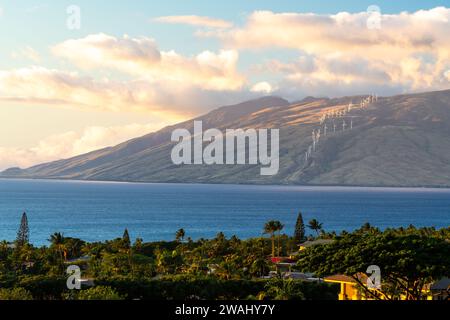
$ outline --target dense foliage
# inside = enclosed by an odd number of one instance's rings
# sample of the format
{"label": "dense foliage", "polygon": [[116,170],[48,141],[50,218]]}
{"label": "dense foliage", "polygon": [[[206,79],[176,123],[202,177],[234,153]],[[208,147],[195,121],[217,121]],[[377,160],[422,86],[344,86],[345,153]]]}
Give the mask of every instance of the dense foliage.
{"label": "dense foliage", "polygon": [[[311,236],[305,240],[303,220],[299,218],[298,229],[293,237],[282,234],[283,226],[279,221],[269,221],[263,228],[269,237],[243,240],[234,237],[228,238],[221,232],[213,239],[201,239],[194,241],[186,236],[186,230],[180,229],[174,235],[175,241],[145,243],[142,239],[130,240],[130,233],[126,230],[121,238],[105,242],[87,243],[80,239],[65,237],[60,233],[55,233],[49,237],[50,246],[37,248],[25,241],[14,245],[0,241],[0,299],[70,299],[75,300],[128,299],[336,299],[340,286],[319,281],[307,281],[282,278],[276,265],[271,259],[275,256],[288,256],[298,262],[294,270],[310,272],[320,277],[340,273],[354,277],[358,273],[366,271],[367,265],[378,264],[383,270],[383,295],[394,297],[404,293],[411,299],[420,298],[422,290],[426,284],[450,273],[450,228],[439,230],[428,228],[389,229],[383,232],[368,225],[352,233],[330,234],[324,232],[321,224],[316,220],[309,222],[309,228],[317,233],[319,238],[333,240],[329,243],[309,247],[299,252],[299,241],[314,240]],[[80,267],[83,279],[93,281],[95,286],[84,285],[81,291],[67,289],[67,268],[70,264]]]}
{"label": "dense foliage", "polygon": [[[406,229],[388,229],[383,232],[366,224],[364,227],[352,233],[344,233],[336,238],[334,242],[325,246],[314,247],[301,253],[298,262],[299,268],[305,271],[312,270],[319,276],[324,276],[338,274],[343,274],[351,277],[360,284],[360,289],[365,290],[365,294],[370,298],[387,299],[400,299],[402,296],[409,300],[415,300],[422,299],[427,285],[450,275],[450,228],[439,230],[431,228],[416,229],[412,226]],[[370,265],[375,265],[381,268],[383,286],[376,292],[368,290],[358,275],[365,272]]]}

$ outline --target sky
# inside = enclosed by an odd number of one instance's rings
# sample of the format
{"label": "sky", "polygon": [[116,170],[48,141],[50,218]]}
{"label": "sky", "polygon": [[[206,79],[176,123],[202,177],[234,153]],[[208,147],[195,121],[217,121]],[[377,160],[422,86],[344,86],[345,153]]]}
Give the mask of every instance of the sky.
{"label": "sky", "polygon": [[220,106],[236,103],[266,95],[277,95],[293,101],[309,96],[339,96],[375,93],[382,95],[450,89],[450,1],[351,1],[247,0],[220,2],[198,0],[132,1],[81,0],[65,1],[0,0],[0,170],[10,167],[27,167],[40,163],[69,157],[118,143],[209,111]]}

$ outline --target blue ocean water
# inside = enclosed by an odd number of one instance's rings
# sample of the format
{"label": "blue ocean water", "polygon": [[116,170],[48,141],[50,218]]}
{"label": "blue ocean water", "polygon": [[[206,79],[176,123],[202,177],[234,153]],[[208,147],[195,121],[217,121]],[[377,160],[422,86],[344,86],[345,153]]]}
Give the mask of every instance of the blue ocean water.
{"label": "blue ocean water", "polygon": [[302,211],[305,221],[317,218],[328,231],[354,230],[366,222],[381,228],[414,225],[419,227],[423,226],[448,227],[450,223],[450,189],[415,189],[336,187],[260,186],[225,185],[158,184],[113,183],[65,181],[28,180],[0,180],[0,240],[14,240],[23,210],[27,212],[29,221],[31,242],[37,245],[46,245],[50,234],[61,231],[66,236],[77,237],[89,241],[107,240],[121,236],[126,227],[132,238],[140,237],[147,241],[174,239],[175,231],[184,227],[187,235],[194,239],[214,237],[220,230],[228,236],[235,235],[242,238],[260,236],[265,222],[272,219],[282,221],[285,225],[285,232],[292,234],[298,211]]}

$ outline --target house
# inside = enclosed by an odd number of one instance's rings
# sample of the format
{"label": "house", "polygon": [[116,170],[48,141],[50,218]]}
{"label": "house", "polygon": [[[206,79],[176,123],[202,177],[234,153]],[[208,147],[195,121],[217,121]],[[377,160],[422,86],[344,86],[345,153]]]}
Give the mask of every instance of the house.
{"label": "house", "polygon": [[7,246],[8,249],[15,249],[16,248],[16,244],[14,243],[8,243]]}
{"label": "house", "polygon": [[208,264],[207,266],[208,270],[207,273],[208,275],[215,274],[218,269],[220,269],[220,266],[217,264]]}
{"label": "house", "polygon": [[308,248],[313,247],[319,245],[326,245],[334,242],[334,240],[330,239],[319,239],[315,240],[307,241],[302,243],[297,247],[299,247],[298,251],[292,252],[288,256],[292,259],[296,259],[296,258],[299,254],[299,253]]}
{"label": "house", "polygon": [[282,275],[287,272],[291,272],[293,267],[296,265],[296,260],[294,260],[289,257],[274,257],[269,259],[274,264],[276,268],[276,272]]}
{"label": "house", "polygon": [[[340,300],[365,300],[365,299],[361,292],[358,288],[358,284],[356,280],[349,276],[343,275],[332,275],[334,276],[325,277],[323,281],[330,283],[335,283],[340,284],[340,292],[338,298]],[[358,273],[358,280],[362,282],[362,283],[366,283],[367,279],[366,275],[362,273]]]}
{"label": "house", "polygon": [[450,300],[450,278],[445,277],[429,285],[429,289],[430,295],[432,300],[443,300],[447,301]]}
{"label": "house", "polygon": [[[340,292],[338,296],[338,300],[370,300],[375,298],[364,294],[362,289],[358,288],[359,284],[354,278],[344,275],[332,275],[334,276],[325,277],[323,281],[330,283],[336,283],[340,284]],[[426,300],[450,300],[450,278],[442,278],[442,279],[426,286],[423,291]],[[366,284],[368,278],[366,274],[358,272],[357,277],[362,284]],[[382,299],[384,299],[383,295],[376,289],[369,289],[372,293]],[[399,300],[406,300],[406,297],[402,295]]]}
{"label": "house", "polygon": [[292,271],[294,272],[287,272],[282,276],[286,279],[290,279],[307,281],[314,282],[321,282],[321,279],[319,278],[313,277],[315,276],[311,273],[307,273]]}
{"label": "house", "polygon": [[68,264],[76,264],[77,262],[81,263],[85,262],[89,262],[90,260],[90,256],[86,255],[84,256],[72,259],[67,260],[63,263]]}
{"label": "house", "polygon": [[324,245],[329,244],[334,242],[334,240],[330,239],[316,239],[318,240],[307,241],[299,245],[299,251],[302,251],[310,247],[316,246],[317,245]]}

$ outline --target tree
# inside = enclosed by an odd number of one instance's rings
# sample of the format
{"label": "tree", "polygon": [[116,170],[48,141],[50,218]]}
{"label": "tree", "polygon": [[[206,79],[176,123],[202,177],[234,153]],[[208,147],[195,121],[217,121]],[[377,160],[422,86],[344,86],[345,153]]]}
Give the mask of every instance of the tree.
{"label": "tree", "polygon": [[65,240],[64,235],[58,232],[53,233],[48,240],[56,250],[59,255],[59,256],[61,263],[65,260],[66,256],[66,251]]}
{"label": "tree", "polygon": [[280,256],[280,243],[281,231],[283,230],[284,226],[280,221],[275,221],[275,222],[276,231],[278,232],[277,241],[277,255]]}
{"label": "tree", "polygon": [[272,257],[275,257],[275,232],[278,231],[279,225],[279,221],[277,221],[271,220],[266,223],[264,227],[264,233],[266,234],[270,234],[272,245]]}
{"label": "tree", "polygon": [[13,300],[18,301],[33,300],[33,296],[30,292],[23,288],[17,287],[18,288],[14,288],[8,289],[0,288],[0,300]]}
{"label": "tree", "polygon": [[[408,232],[399,230],[388,230],[382,233],[374,228],[366,231],[358,230],[350,234],[343,234],[330,244],[315,246],[301,252],[299,256],[298,266],[304,271],[314,271],[318,277],[322,277],[337,274],[343,274],[353,278],[367,297],[374,299],[398,299],[402,296],[409,300],[417,300],[424,299],[425,286],[450,274],[450,243],[444,238],[434,235],[424,235],[414,229]],[[377,265],[381,268],[382,289],[370,290],[358,275],[365,272],[370,265]]]}
{"label": "tree", "polygon": [[303,293],[297,284],[299,283],[291,279],[275,279],[268,281],[265,287],[266,291],[266,297],[275,300],[304,300],[305,298]]}
{"label": "tree", "polygon": [[183,229],[179,229],[176,233],[176,241],[179,242],[183,242],[185,235],[185,230]]}
{"label": "tree", "polygon": [[250,273],[257,276],[262,277],[268,273],[269,269],[268,260],[263,257],[257,257],[253,262],[250,267]]}
{"label": "tree", "polygon": [[82,290],[76,293],[75,300],[124,300],[124,297],[119,294],[116,290],[110,287],[106,286],[95,286],[97,287],[90,288],[86,290]]}
{"label": "tree", "polygon": [[134,270],[133,266],[131,242],[129,233],[127,227],[124,231],[122,238],[122,243],[123,247],[126,252],[127,255],[128,265],[130,269],[132,275],[134,275]]}
{"label": "tree", "polygon": [[125,248],[128,249],[131,247],[131,242],[129,234],[127,227],[124,231],[122,238],[122,241]]}
{"label": "tree", "polygon": [[21,219],[21,223],[17,234],[16,244],[19,248],[20,247],[28,243],[29,243],[29,232],[28,221],[26,212],[24,212]]}
{"label": "tree", "polygon": [[303,213],[299,212],[296,223],[295,227],[294,238],[296,242],[297,243],[301,243],[304,241],[305,237],[305,226],[302,214]]}
{"label": "tree", "polygon": [[64,240],[64,244],[67,254],[67,258],[76,258],[81,256],[82,252],[82,248],[84,247],[85,243],[83,240],[77,238],[65,237]]}
{"label": "tree", "polygon": [[309,223],[308,227],[316,232],[319,237],[319,231],[322,230],[323,226],[323,224],[321,223],[319,223],[319,221],[315,219],[312,219]]}
{"label": "tree", "polygon": [[141,238],[136,238],[134,245],[134,252],[139,253],[143,252],[142,251],[143,245],[143,239]]}
{"label": "tree", "polygon": [[176,273],[177,269],[181,266],[182,262],[182,258],[178,251],[175,250],[171,252],[165,249],[161,250],[157,249],[155,253],[155,256],[157,271],[162,274],[169,274]]}

